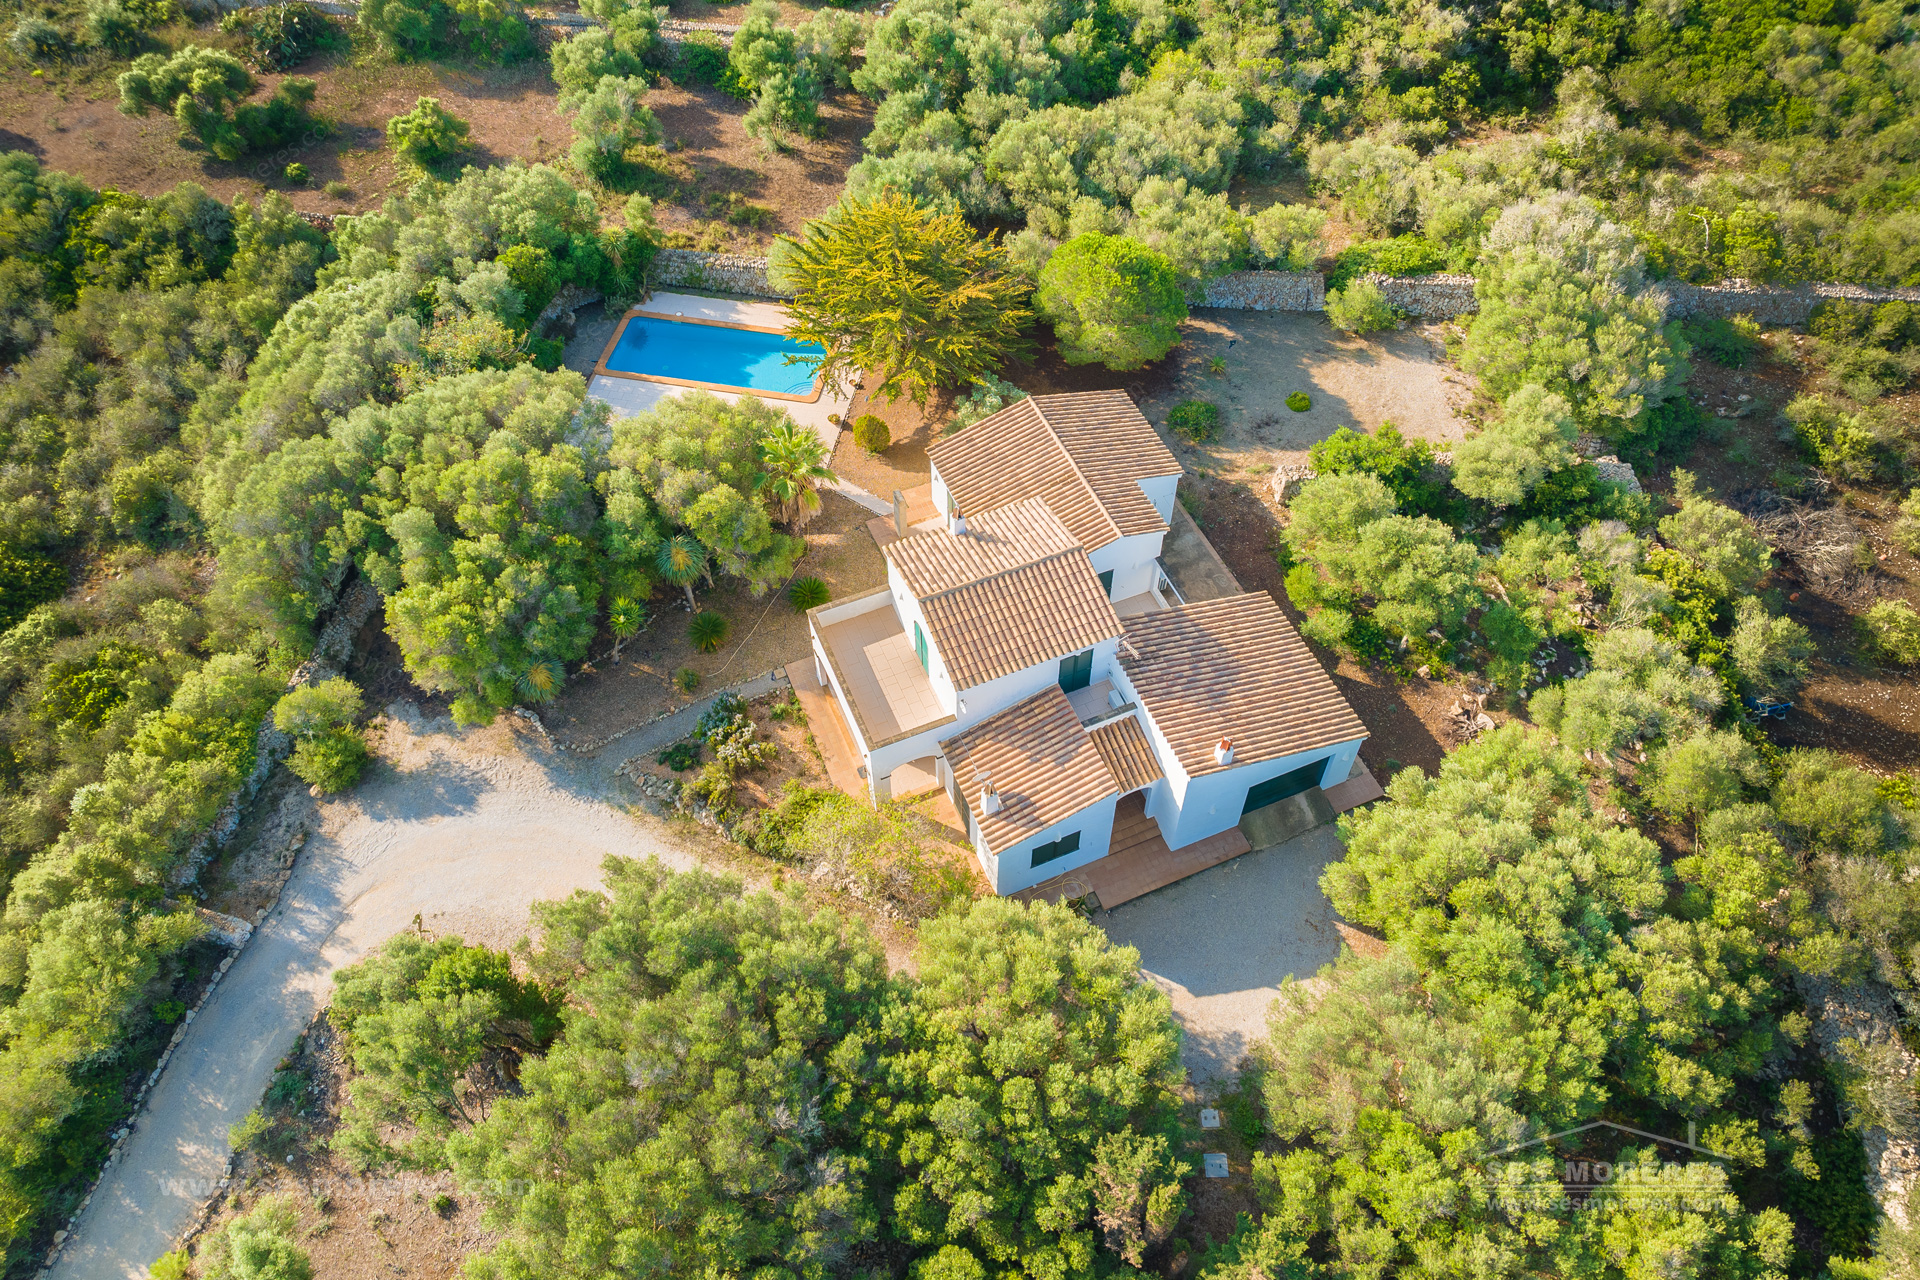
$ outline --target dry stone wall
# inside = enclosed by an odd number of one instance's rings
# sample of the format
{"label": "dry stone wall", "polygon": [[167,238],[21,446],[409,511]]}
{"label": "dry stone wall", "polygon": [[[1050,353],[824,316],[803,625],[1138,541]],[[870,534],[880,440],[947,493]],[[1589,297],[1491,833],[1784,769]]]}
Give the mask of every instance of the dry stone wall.
{"label": "dry stone wall", "polygon": [[1263,311],[1271,310],[1305,312],[1324,310],[1324,276],[1318,272],[1241,271],[1227,274],[1207,283],[1201,305],[1218,308]]}
{"label": "dry stone wall", "polygon": [[658,252],[648,270],[648,281],[651,288],[682,287],[779,299],[790,298],[791,294],[775,290],[768,280],[766,258],[688,250],[667,249]]}
{"label": "dry stone wall", "polygon": [[1656,287],[1666,295],[1665,315],[1670,319],[1704,316],[1729,318],[1737,314],[1748,315],[1765,325],[1805,325],[1820,303],[1838,298],[1876,303],[1896,300],[1920,303],[1920,288],[1876,288],[1843,284],[1809,283],[1786,287],[1771,287],[1735,280],[1720,284],[1703,286],[1667,281]]}
{"label": "dry stone wall", "polygon": [[1440,274],[1400,278],[1370,272],[1365,278],[1376,284],[1387,301],[1410,316],[1428,320],[1443,319],[1477,311],[1477,302],[1474,295],[1475,280],[1472,276]]}
{"label": "dry stone wall", "polygon": [[[1885,288],[1819,283],[1776,288],[1733,281],[1704,287],[1668,281],[1655,286],[1668,319],[1745,314],[1769,325],[1804,325],[1819,304],[1830,299],[1920,302],[1920,288]],[[1324,311],[1325,279],[1320,272],[1240,271],[1208,281],[1197,306],[1235,310],[1313,312]],[[686,250],[661,250],[649,271],[652,287],[684,287],[770,298],[792,297],[768,284],[766,258]],[[1404,277],[1368,274],[1389,302],[1411,316],[1426,320],[1447,319],[1477,311],[1473,276],[1445,274]]]}

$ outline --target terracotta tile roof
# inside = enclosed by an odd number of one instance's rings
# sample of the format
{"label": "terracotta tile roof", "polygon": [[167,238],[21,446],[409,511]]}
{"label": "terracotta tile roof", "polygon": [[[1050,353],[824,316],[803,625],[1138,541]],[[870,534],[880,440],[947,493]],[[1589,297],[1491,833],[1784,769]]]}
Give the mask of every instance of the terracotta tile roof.
{"label": "terracotta tile roof", "polygon": [[928,453],[964,514],[987,511],[1027,497],[1041,496],[1086,550],[1093,551],[1121,537],[1163,531],[1168,526],[1139,487],[1140,479],[1181,474],[1179,464],[1125,392],[1117,390],[1027,397],[952,437],[929,446]]}
{"label": "terracotta tile roof", "polygon": [[[997,854],[1117,792],[1111,773],[1060,688],[1055,684],[947,740],[942,747],[972,814],[975,828],[990,851]],[[980,806],[981,774],[988,774],[1002,801],[996,814],[984,814]]]}
{"label": "terracotta tile roof", "polygon": [[957,537],[943,528],[921,532],[889,544],[884,550],[918,601],[955,689],[971,689],[999,677],[1083,651],[1122,634],[1122,627],[1085,553],[1046,503],[1034,497],[968,519],[968,533]]}
{"label": "terracotta tile roof", "polygon": [[1164,775],[1137,716],[1130,714],[1089,730],[1088,734],[1113,777],[1117,791],[1123,794],[1146,786]]}
{"label": "terracotta tile roof", "polygon": [[1220,771],[1212,752],[1221,737],[1234,741],[1234,768],[1367,737],[1366,729],[1271,597],[1263,592],[1250,592],[1127,619],[1119,659],[1145,708],[1190,777]]}

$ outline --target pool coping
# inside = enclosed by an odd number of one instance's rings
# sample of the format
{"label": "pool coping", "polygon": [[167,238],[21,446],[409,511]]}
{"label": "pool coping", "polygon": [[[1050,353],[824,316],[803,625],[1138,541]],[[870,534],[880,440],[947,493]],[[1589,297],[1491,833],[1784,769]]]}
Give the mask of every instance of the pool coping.
{"label": "pool coping", "polygon": [[668,322],[729,328],[784,336],[787,331],[781,328],[668,314],[635,306],[628,310],[615,327],[593,371],[597,375],[801,403],[817,403],[824,392],[824,379],[816,374],[811,394],[795,394],[761,390],[730,384],[722,384],[674,378],[660,375],[648,375],[610,369],[607,364],[629,322],[635,318],[657,318]]}

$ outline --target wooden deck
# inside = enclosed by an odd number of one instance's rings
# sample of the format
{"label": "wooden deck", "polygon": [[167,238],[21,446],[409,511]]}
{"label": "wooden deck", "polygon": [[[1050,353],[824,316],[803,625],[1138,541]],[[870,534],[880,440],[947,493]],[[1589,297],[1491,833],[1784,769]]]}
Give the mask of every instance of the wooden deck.
{"label": "wooden deck", "polygon": [[1122,799],[1117,807],[1109,854],[1104,857],[1011,896],[1024,900],[1044,900],[1052,902],[1095,894],[1102,909],[1110,908],[1251,851],[1251,844],[1237,826],[1177,850],[1168,849],[1156,822],[1145,814],[1143,797],[1137,792]]}

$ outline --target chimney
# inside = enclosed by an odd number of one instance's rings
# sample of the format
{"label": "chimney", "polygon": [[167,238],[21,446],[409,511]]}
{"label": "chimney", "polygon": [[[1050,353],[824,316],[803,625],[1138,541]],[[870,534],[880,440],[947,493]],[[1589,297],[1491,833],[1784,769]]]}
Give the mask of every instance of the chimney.
{"label": "chimney", "polygon": [[906,515],[907,505],[902,491],[896,488],[893,492],[893,519],[896,538],[906,538],[908,531],[908,525]]}
{"label": "chimney", "polygon": [[997,792],[989,781],[983,785],[980,794],[980,805],[982,814],[988,816],[999,813],[1001,806],[1001,802]]}
{"label": "chimney", "polygon": [[1223,767],[1232,764],[1234,756],[1234,747],[1231,739],[1223,737],[1215,745],[1213,755],[1216,764]]}
{"label": "chimney", "polygon": [[951,513],[951,531],[954,536],[959,537],[967,536],[967,520],[957,507]]}

